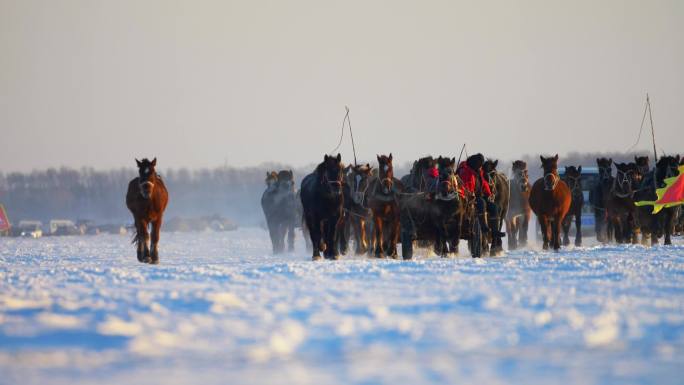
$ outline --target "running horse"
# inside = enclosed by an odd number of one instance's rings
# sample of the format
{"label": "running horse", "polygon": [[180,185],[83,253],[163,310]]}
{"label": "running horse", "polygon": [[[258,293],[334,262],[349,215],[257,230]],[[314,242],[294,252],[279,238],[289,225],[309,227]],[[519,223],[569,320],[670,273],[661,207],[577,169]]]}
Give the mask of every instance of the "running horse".
{"label": "running horse", "polygon": [[562,222],[570,207],[571,203],[571,193],[566,183],[559,177],[557,169],[558,159],[558,154],[553,157],[546,158],[540,155],[544,176],[533,184],[529,199],[530,205],[537,217],[539,222],[543,238],[543,250],[549,249],[549,242],[556,252],[560,249],[560,233]]}
{"label": "running horse", "polygon": [[295,183],[292,170],[282,170],[277,173],[274,171],[268,172],[265,181],[267,187],[262,195],[261,204],[266,220],[272,244],[274,254],[285,252],[285,238],[287,233],[288,243],[288,251],[294,251],[295,228],[297,224],[297,218],[302,218],[298,214],[298,210],[296,200]]}
{"label": "running horse", "polygon": [[512,165],[512,171],[513,175],[510,185],[510,193],[509,208],[506,217],[506,225],[509,251],[517,248],[526,246],[527,240],[528,227],[531,215],[531,209],[529,203],[529,198],[531,187],[529,181],[527,166],[526,162],[519,160],[515,160]]}
{"label": "running horse", "polygon": [[344,226],[340,242],[340,248],[344,255],[348,247],[349,238],[353,237],[355,245],[355,254],[360,255],[365,254],[369,249],[369,239],[373,237],[369,232],[371,228],[372,214],[367,205],[367,200],[368,190],[374,169],[368,163],[364,165],[350,165],[345,168],[344,203],[345,208],[344,218]]}
{"label": "running horse", "polygon": [[613,162],[612,158],[597,158],[596,160],[599,176],[599,181],[589,194],[589,201],[594,211],[596,236],[598,241],[604,243],[612,241],[613,235],[612,223],[609,223],[606,206],[606,200],[613,184],[612,167]]}
{"label": "running horse", "polygon": [[566,166],[563,179],[570,189],[571,193],[571,206],[563,221],[563,245],[567,247],[570,243],[569,234],[572,219],[574,218],[576,230],[575,240],[574,244],[579,247],[582,243],[582,233],[581,229],[582,217],[582,211],[584,203],[584,197],[582,187],[581,172],[582,174],[582,166]]}
{"label": "running horse", "polygon": [[[681,206],[663,208],[656,214],[652,214],[653,209],[652,205],[643,206],[637,207],[638,217],[641,225],[642,237],[642,243],[647,243],[649,236],[652,245],[657,245],[660,237],[664,236],[664,245],[671,245],[671,237],[675,230],[676,223],[681,211]],[[680,162],[680,158],[678,154],[677,156],[663,156],[657,162],[653,180],[644,180],[643,186],[635,195],[635,201],[653,201],[657,200],[656,189],[664,187],[666,178],[675,177],[679,175],[678,167]]]}
{"label": "running horse", "polygon": [[[491,190],[492,196],[497,209],[496,217],[488,219],[490,229],[500,232],[508,213],[511,192],[509,180],[504,174],[497,171],[498,160],[487,159],[483,164],[483,171]],[[502,241],[500,237],[491,237],[491,242],[490,255],[494,256],[503,252]]]}
{"label": "running horse", "polygon": [[398,194],[403,192],[403,185],[398,179],[394,178],[392,161],[393,157],[390,152],[389,156],[382,155],[377,155],[378,165],[378,176],[371,179],[369,185],[367,198],[368,206],[372,212],[374,228],[371,245],[374,245],[374,253],[376,258],[381,258],[386,255],[392,258],[398,258],[397,245],[400,234],[400,212]]}
{"label": "running horse", "polygon": [[612,186],[607,195],[605,200],[608,219],[612,225],[616,243],[637,243],[635,229],[637,228],[636,215],[636,209],[634,196],[637,189],[635,180],[636,164],[632,163],[616,163],[616,174]]}
{"label": "running horse", "polygon": [[[136,160],[139,176],[130,181],[126,197],[126,205],[133,215],[136,231],[134,242],[137,247],[137,260],[143,263],[159,264],[158,244],[164,211],[168,203],[168,192],[160,176],[155,172],[157,161],[155,157],[151,162],[145,157],[142,161]],[[151,241],[149,245],[150,237],[147,229],[151,223]]]}
{"label": "running horse", "polygon": [[323,162],[319,164],[313,172],[309,174],[302,180],[300,194],[305,222],[310,234],[313,249],[312,260],[321,260],[320,252],[323,251],[326,259],[339,259],[337,239],[343,213],[344,198],[343,193],[343,166],[339,152],[336,157],[325,155]]}

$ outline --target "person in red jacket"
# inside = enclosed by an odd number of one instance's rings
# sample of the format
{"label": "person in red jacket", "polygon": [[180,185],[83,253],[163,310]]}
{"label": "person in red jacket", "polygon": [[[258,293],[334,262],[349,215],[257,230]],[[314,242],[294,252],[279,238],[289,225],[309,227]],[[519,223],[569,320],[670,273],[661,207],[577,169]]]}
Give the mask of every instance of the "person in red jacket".
{"label": "person in red jacket", "polygon": [[[484,175],[482,167],[485,160],[483,155],[479,153],[469,157],[466,161],[461,163],[457,171],[462,183],[462,188],[475,195],[477,212],[480,217],[480,221],[483,232],[488,233],[491,231],[493,237],[504,237],[505,233],[496,230],[498,221],[498,210],[488,182]],[[485,208],[486,206],[489,221],[485,221]],[[489,227],[486,223],[489,222]]]}

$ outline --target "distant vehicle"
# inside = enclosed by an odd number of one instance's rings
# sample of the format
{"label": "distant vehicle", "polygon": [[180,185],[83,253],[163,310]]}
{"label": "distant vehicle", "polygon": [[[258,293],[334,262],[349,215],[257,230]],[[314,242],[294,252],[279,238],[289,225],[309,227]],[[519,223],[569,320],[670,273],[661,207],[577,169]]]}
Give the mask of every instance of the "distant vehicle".
{"label": "distant vehicle", "polygon": [[54,236],[75,235],[80,235],[81,233],[78,228],[73,221],[69,220],[51,220],[49,223],[49,234]]}
{"label": "distant vehicle", "polygon": [[[581,180],[583,196],[584,196],[584,205],[582,209],[582,232],[584,235],[588,234],[592,235],[595,234],[595,219],[593,209],[589,201],[589,192],[599,184],[599,177],[598,168],[595,166],[582,166]],[[558,170],[560,178],[564,177],[565,167],[559,166]],[[575,228],[574,221],[573,219],[571,226],[571,234],[574,234]]]}
{"label": "distant vehicle", "polygon": [[40,238],[43,234],[42,229],[43,225],[41,221],[29,220],[20,220],[17,226],[13,226],[11,232],[12,236],[21,237]]}

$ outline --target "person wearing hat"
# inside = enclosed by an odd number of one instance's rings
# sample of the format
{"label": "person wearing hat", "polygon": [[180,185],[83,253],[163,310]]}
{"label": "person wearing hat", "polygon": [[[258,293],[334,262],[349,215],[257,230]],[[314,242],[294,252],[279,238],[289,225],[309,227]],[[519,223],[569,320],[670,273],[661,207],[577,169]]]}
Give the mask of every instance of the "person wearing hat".
{"label": "person wearing hat", "polygon": [[[491,191],[489,184],[484,176],[483,166],[485,159],[481,153],[477,153],[467,158],[467,160],[461,163],[457,171],[462,183],[462,188],[468,191],[475,196],[475,200],[477,213],[480,218],[480,222],[483,232],[488,233],[491,231],[493,238],[501,238],[506,234],[497,230],[497,224],[499,220],[497,207],[494,201],[494,196]],[[487,211],[489,219],[489,227],[485,218],[485,206]]]}

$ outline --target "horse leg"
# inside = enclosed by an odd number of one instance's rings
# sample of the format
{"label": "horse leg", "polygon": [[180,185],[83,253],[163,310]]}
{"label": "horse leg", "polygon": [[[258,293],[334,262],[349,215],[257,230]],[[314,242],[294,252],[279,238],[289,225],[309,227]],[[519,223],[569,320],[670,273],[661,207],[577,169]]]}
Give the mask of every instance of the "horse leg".
{"label": "horse leg", "polygon": [[148,230],[149,222],[145,221],[141,221],[142,225],[141,227],[142,231],[141,237],[142,235],[143,253],[143,262],[146,263],[150,263],[150,251],[149,247],[150,235]]}
{"label": "horse leg", "polygon": [[273,254],[277,254],[277,226],[272,219],[267,219],[267,225],[269,233],[269,236],[271,240],[272,244],[272,248]]}
{"label": "horse leg", "polygon": [[321,258],[320,252],[321,240],[321,227],[320,222],[315,220],[316,218],[312,215],[306,217],[306,225],[309,230],[312,247],[312,260],[320,260]]}
{"label": "horse leg", "polygon": [[161,217],[152,222],[151,241],[151,250],[150,255],[151,259],[150,264],[159,264],[158,247],[158,243],[160,236],[160,230],[162,222],[162,218]]}
{"label": "horse leg", "polygon": [[516,218],[507,218],[506,221],[506,226],[508,241],[507,239],[508,247],[509,251],[515,249],[516,247],[516,241],[515,236],[516,230],[514,227],[513,223],[515,219]]}
{"label": "horse leg", "polygon": [[571,214],[567,214],[563,219],[562,221],[563,241],[563,246],[568,246],[570,243],[569,234],[571,223],[571,218],[572,220]]}
{"label": "horse leg", "polygon": [[144,226],[142,220],[135,219],[136,234],[135,241],[137,254],[137,258],[139,262],[144,262]]}
{"label": "horse leg", "polygon": [[330,245],[330,247],[327,247],[325,251],[325,255],[327,259],[339,259],[338,247],[339,237],[340,233],[343,231],[342,227],[344,223],[340,215],[332,215],[326,222],[325,229],[325,233],[326,245]]}
{"label": "horse leg", "polygon": [[538,218],[542,235],[543,241],[543,250],[548,250],[549,246],[549,225],[547,216],[542,214]]}
{"label": "horse leg", "polygon": [[374,234],[375,242],[375,258],[382,258],[384,255],[384,248],[383,250],[384,243],[382,227],[383,229],[383,223],[382,219],[378,216],[374,216],[375,222],[375,230]]}
{"label": "horse leg", "polygon": [[356,254],[361,255],[365,253],[368,247],[368,243],[366,235],[366,228],[365,218],[356,218],[352,223],[355,236],[356,244]]}
{"label": "horse leg", "polygon": [[391,223],[389,224],[390,228],[390,238],[389,236],[390,243],[388,252],[388,256],[394,259],[398,259],[398,255],[397,246],[399,240],[400,232],[400,224],[398,216],[398,212],[394,218],[393,218]]}
{"label": "horse leg", "polygon": [[295,227],[293,219],[292,221],[288,221],[287,229],[288,235],[288,252],[292,252],[294,251],[295,231]]}
{"label": "horse leg", "polygon": [[522,221],[522,225],[518,225],[519,231],[518,243],[518,247],[523,247],[527,246],[529,225],[531,217],[531,212],[526,212],[523,217]]}
{"label": "horse leg", "polygon": [[582,219],[581,210],[577,210],[579,211],[575,214],[575,223],[576,229],[575,246],[579,248],[582,244],[582,234],[581,227]]}
{"label": "horse leg", "polygon": [[559,215],[556,215],[553,220],[552,229],[553,247],[555,251],[559,250],[561,246],[561,230],[563,223],[564,218]]}
{"label": "horse leg", "polygon": [[664,228],[664,234],[665,238],[664,241],[664,245],[672,245],[671,237],[674,227],[675,209],[667,208],[664,215],[665,219]]}

